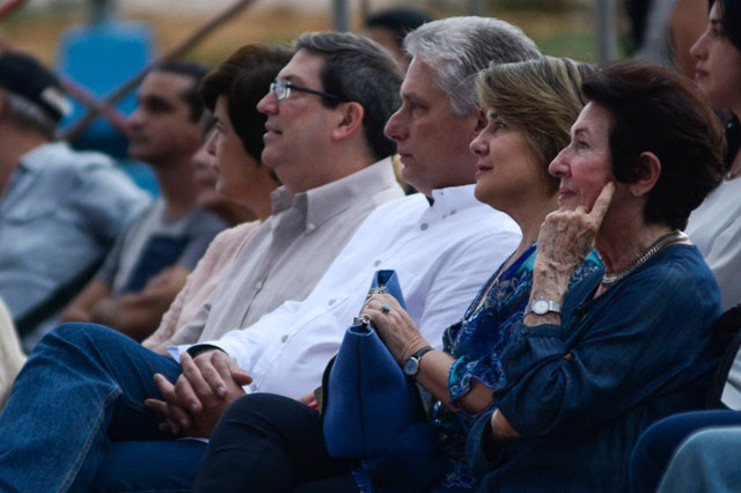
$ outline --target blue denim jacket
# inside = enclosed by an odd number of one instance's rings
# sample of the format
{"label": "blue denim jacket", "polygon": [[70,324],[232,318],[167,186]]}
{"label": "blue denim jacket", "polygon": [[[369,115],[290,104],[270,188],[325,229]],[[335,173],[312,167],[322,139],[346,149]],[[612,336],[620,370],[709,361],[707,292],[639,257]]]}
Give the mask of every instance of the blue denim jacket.
{"label": "blue denim jacket", "polygon": [[[596,299],[592,297],[601,280],[598,273],[571,289],[564,299],[563,324],[528,327],[521,323],[515,328],[501,358],[507,384],[495,392],[495,403],[522,437],[497,451],[488,467],[494,468],[482,481],[482,491],[513,492],[628,492],[627,476],[629,455],[640,433],[650,424],[663,416],[702,406],[711,374],[719,360],[718,349],[712,344],[710,327],[722,311],[717,283],[697,249],[690,245],[673,245]],[[468,444],[481,460],[481,433],[490,416],[485,416],[477,424]]]}
{"label": "blue denim jacket", "polygon": [[116,237],[148,204],[150,200],[147,194],[137,188],[113,163],[109,158],[99,153],[77,152],[64,143],[51,143],[39,147],[24,155],[14,173],[4,196],[0,197],[0,293],[15,319],[23,317],[54,292],[101,259],[111,247]]}

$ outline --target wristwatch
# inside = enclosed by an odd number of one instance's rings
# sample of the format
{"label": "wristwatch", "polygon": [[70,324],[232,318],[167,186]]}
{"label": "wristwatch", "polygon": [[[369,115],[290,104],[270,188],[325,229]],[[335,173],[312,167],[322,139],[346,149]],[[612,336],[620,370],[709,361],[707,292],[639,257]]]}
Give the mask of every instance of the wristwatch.
{"label": "wristwatch", "polygon": [[414,353],[403,363],[402,367],[403,371],[407,376],[414,377],[416,376],[420,369],[420,361],[423,355],[430,351],[434,349],[428,346],[419,350]]}
{"label": "wristwatch", "polygon": [[544,298],[537,298],[531,302],[526,309],[525,316],[531,312],[537,315],[544,315],[550,312],[561,314],[561,308],[560,304],[552,300]]}

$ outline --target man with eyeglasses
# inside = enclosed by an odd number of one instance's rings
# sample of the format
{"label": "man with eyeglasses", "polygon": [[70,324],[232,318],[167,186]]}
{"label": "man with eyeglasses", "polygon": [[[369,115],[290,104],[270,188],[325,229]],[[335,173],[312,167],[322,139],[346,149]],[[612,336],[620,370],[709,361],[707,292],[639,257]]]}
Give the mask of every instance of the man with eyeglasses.
{"label": "man with eyeglasses", "polygon": [[[301,36],[295,43],[296,53],[279,73],[270,90],[256,106],[266,117],[262,163],[273,170],[283,186],[272,194],[272,215],[242,248],[235,258],[232,270],[192,321],[177,330],[170,341],[175,344],[193,343],[199,340],[216,338],[230,330],[249,326],[285,301],[300,301],[306,297],[363,220],[376,206],[404,195],[396,180],[389,157],[395,150],[394,143],[383,135],[383,125],[399,104],[398,91],[402,76],[392,59],[375,44],[359,36],[335,33],[314,33]],[[357,80],[357,73],[363,73],[372,83]]]}
{"label": "man with eyeglasses", "polygon": [[[273,194],[272,215],[244,246],[234,261],[234,268],[191,324],[206,332],[242,328],[284,301],[304,298],[368,213],[378,205],[404,195],[396,180],[388,156],[395,152],[394,144],[383,135],[383,126],[398,105],[402,73],[388,54],[372,41],[348,33],[314,33],[301,36],[295,44],[297,53],[279,74],[272,90],[260,102],[257,109],[267,115],[262,162],[273,170],[284,185]],[[89,324],[67,324],[53,331],[28,359],[33,382],[20,378],[0,419],[9,424],[0,426],[0,491],[89,491],[97,474],[127,480],[143,472],[138,468],[126,469],[127,459],[136,458],[151,467],[156,478],[170,478],[160,461],[169,454],[158,448],[130,454],[127,440],[159,441],[167,437],[158,430],[158,416],[144,407],[146,397],[160,397],[151,376],[160,372],[173,381],[183,372],[178,361],[148,350],[114,331]],[[196,381],[211,377],[214,372],[234,371],[236,382],[249,378],[218,361],[188,375]],[[178,450],[202,452],[202,443],[165,442]],[[27,465],[33,462],[42,466],[42,474],[29,474]],[[176,465],[172,475],[195,475]],[[49,384],[49,390],[39,389],[40,378]],[[26,424],[10,425],[18,419]]]}

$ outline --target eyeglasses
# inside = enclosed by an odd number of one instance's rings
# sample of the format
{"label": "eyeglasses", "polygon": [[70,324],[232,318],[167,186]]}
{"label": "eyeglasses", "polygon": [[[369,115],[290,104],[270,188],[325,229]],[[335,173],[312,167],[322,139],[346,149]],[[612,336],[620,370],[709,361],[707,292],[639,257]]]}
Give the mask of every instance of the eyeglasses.
{"label": "eyeglasses", "polygon": [[347,99],[336,95],[303,87],[297,86],[291,83],[286,79],[278,79],[270,84],[270,91],[274,92],[278,101],[285,101],[289,99],[292,90],[308,93],[320,96],[331,100],[347,102]]}

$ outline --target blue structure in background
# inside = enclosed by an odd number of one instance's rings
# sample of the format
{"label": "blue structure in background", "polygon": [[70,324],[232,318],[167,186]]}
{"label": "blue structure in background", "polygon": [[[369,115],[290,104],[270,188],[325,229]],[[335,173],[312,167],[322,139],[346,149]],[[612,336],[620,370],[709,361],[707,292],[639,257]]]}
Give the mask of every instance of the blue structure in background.
{"label": "blue structure in background", "polygon": [[[152,32],[146,24],[103,20],[86,26],[69,29],[60,40],[58,58],[58,71],[83,86],[98,98],[102,98],[142,69],[153,59],[154,40]],[[73,145],[79,149],[93,149],[102,151],[116,158],[124,171],[128,173],[137,184],[154,195],[159,193],[152,170],[147,164],[126,159],[128,141],[103,118],[98,118]],[[117,109],[126,115],[130,114],[136,106],[135,96],[133,92],[117,104]],[[73,112],[62,121],[62,128],[68,126],[86,112],[86,108],[75,100]]]}

